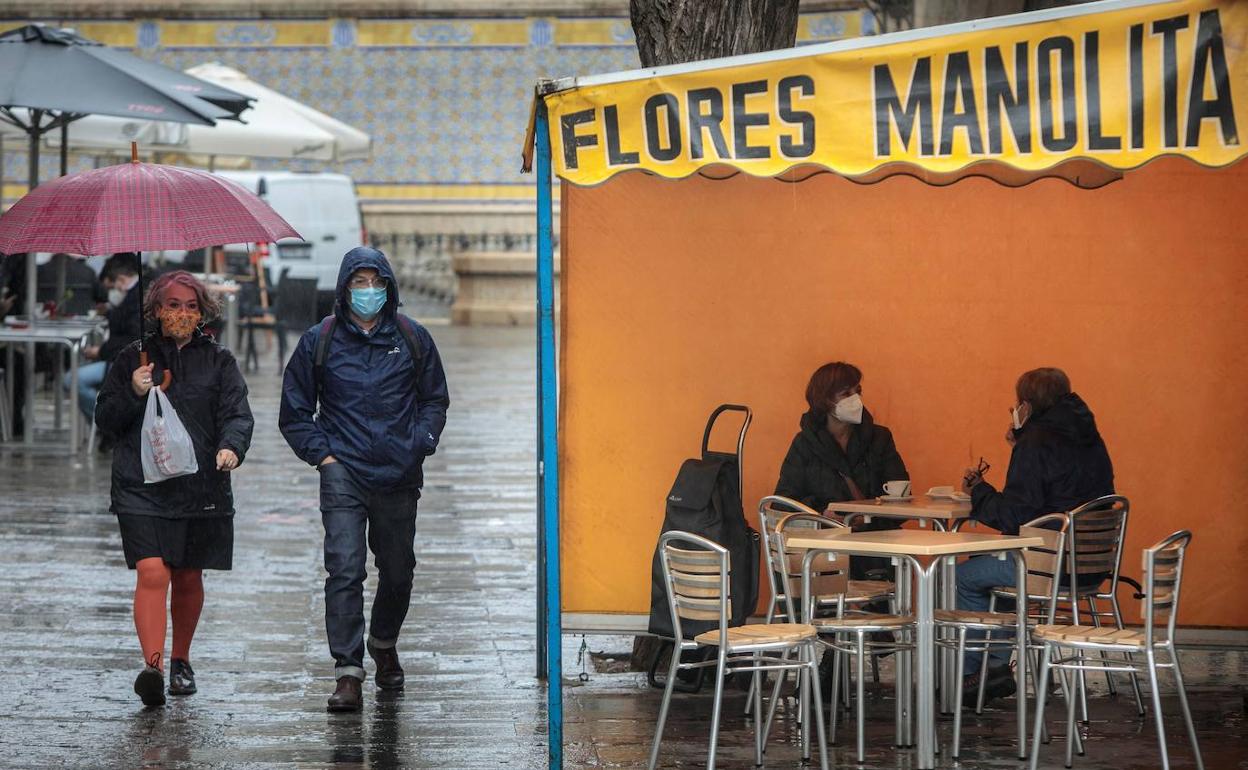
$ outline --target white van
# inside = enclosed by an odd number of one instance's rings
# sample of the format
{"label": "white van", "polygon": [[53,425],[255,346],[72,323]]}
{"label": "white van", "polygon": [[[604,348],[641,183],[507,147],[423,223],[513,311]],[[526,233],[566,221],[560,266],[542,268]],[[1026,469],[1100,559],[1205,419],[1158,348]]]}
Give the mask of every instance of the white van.
{"label": "white van", "polygon": [[[289,238],[279,241],[270,251],[266,264],[279,292],[281,275],[288,269],[291,277],[316,278],[322,306],[331,306],[342,256],[349,250],[364,243],[366,237],[358,200],[352,178],[343,174],[248,170],[244,171],[215,171],[217,175],[234,181],[262,198],[303,236],[304,240]],[[243,250],[246,244],[226,246],[227,252]]]}

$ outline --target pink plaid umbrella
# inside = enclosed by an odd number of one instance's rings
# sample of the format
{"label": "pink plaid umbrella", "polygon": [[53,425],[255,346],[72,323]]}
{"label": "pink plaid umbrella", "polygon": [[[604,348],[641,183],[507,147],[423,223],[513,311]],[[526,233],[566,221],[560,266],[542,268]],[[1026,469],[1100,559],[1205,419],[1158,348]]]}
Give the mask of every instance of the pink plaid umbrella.
{"label": "pink plaid umbrella", "polygon": [[[0,218],[0,253],[61,252],[89,255],[169,249],[190,249],[230,243],[271,242],[286,237],[302,237],[264,201],[237,184],[204,171],[138,162],[136,145],[132,144],[132,162],[61,177],[33,189]],[[142,314],[142,272],[140,268],[139,302]],[[168,371],[162,387],[169,387]],[[147,364],[146,353],[141,353],[142,364]]]}
{"label": "pink plaid umbrella", "polygon": [[169,249],[190,249],[231,243],[272,242],[284,237],[302,237],[266,203],[236,183],[200,170],[133,162],[61,177],[33,189],[0,218],[0,253],[43,252],[64,252],[89,255]]}

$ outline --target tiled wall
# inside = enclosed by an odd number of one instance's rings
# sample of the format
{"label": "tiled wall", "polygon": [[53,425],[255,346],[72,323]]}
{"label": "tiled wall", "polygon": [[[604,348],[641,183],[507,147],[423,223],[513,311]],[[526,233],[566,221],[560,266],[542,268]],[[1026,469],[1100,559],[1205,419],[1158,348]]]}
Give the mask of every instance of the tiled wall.
{"label": "tiled wall", "polygon": [[[257,167],[340,171],[354,177],[365,200],[418,204],[422,202],[494,202],[532,199],[532,181],[518,172],[533,85],[538,78],[610,72],[639,66],[628,18],[531,18],[495,19],[367,19],[95,22],[79,20],[49,20],[111,45],[132,49],[139,55],[179,69],[214,60],[243,71],[257,81],[372,134],[374,150],[372,159],[338,164],[284,160],[254,161]],[[799,44],[872,33],[871,16],[856,11],[805,14],[799,24]],[[5,152],[4,179],[10,186],[27,178],[25,152]],[[56,159],[48,157],[41,168],[45,178],[58,172]],[[72,171],[93,167],[91,157],[72,158]],[[14,149],[19,142],[9,138],[5,148]],[[0,30],[20,25],[0,21]]]}

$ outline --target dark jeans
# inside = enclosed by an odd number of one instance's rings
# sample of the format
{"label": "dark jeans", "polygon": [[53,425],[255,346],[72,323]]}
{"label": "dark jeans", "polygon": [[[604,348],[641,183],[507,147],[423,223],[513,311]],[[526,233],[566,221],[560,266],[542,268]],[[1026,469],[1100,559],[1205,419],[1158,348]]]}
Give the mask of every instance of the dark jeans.
{"label": "dark jeans", "polygon": [[330,651],[336,663],[335,677],[348,676],[364,679],[363,657],[365,652],[363,603],[368,549],[372,549],[379,577],[369,624],[369,641],[373,646],[382,648],[395,646],[409,607],[415,565],[414,544],[418,489],[374,490],[362,486],[342,463],[331,463],[320,468],[320,504],[325,532],[324,551],[325,559],[326,628]]}

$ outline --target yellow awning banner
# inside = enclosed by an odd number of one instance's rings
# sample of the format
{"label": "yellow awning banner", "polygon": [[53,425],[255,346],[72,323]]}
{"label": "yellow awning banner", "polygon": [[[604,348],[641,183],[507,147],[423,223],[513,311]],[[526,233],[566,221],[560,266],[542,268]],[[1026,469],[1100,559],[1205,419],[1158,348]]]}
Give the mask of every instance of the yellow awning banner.
{"label": "yellow awning banner", "polygon": [[1248,125],[1248,0],[1179,0],[1175,2],[1110,2],[959,25],[935,35],[922,31],[848,41],[703,64],[573,80],[570,88],[545,95],[556,174],[581,186],[599,183],[624,170],[641,169],[669,178],[681,178],[716,164],[759,176],[777,176],[801,166],[821,167],[864,182],[888,175],[890,164],[903,164],[920,175],[965,173],[999,164],[1027,172],[1047,171],[1080,159],[1123,171],[1163,155],[1180,155],[1211,168],[1232,163],[1245,155]]}

